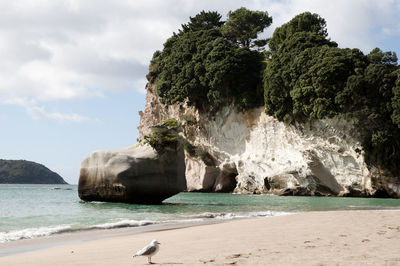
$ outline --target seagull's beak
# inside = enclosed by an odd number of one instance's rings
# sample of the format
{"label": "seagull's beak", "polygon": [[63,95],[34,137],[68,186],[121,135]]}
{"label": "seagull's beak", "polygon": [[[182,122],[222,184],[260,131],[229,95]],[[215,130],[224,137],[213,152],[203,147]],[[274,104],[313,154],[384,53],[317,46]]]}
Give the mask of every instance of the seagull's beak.
{"label": "seagull's beak", "polygon": [[162,243],[158,242],[156,243],[160,245]]}

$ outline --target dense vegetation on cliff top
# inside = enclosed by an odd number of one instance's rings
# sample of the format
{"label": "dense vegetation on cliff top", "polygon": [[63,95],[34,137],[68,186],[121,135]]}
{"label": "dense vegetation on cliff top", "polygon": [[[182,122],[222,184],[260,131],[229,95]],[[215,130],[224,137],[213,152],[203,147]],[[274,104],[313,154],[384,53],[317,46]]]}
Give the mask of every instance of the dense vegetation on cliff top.
{"label": "dense vegetation on cliff top", "polygon": [[190,103],[204,110],[213,107],[217,107],[230,101],[235,101],[238,108],[244,110],[263,104],[263,93],[261,76],[263,69],[263,54],[255,50],[251,49],[265,44],[264,40],[256,40],[257,34],[273,22],[266,12],[252,11],[242,8],[228,14],[227,22],[221,22],[221,15],[216,12],[202,12],[191,19],[189,23],[183,25],[181,30],[166,41],[163,51],[154,53],[150,68],[149,79],[153,82],[157,80],[159,94],[163,103],[171,104],[188,99]]}
{"label": "dense vegetation on cliff top", "polygon": [[67,184],[61,176],[42,165],[37,163],[23,160],[0,160],[0,183],[13,184]]}
{"label": "dense vegetation on cliff top", "polygon": [[[326,118],[341,114],[356,121],[359,129],[359,136],[367,153],[367,159],[388,169],[399,172],[400,153],[400,71],[396,54],[392,52],[384,52],[375,47],[367,56],[358,49],[339,48],[337,44],[329,39],[325,20],[318,15],[307,12],[298,15],[288,22],[277,28],[269,40],[257,40],[258,34],[272,23],[272,19],[267,12],[249,10],[242,8],[228,13],[227,22],[221,21],[221,15],[216,12],[202,12],[195,16],[176,33],[165,42],[163,51],[157,51],[153,56],[148,77],[151,82],[157,83],[157,88],[161,101],[166,104],[172,104],[186,100],[204,111],[217,111],[220,106],[234,102],[236,107],[241,111],[264,105],[266,113],[286,122]],[[268,43],[269,48],[266,52],[263,47]]]}

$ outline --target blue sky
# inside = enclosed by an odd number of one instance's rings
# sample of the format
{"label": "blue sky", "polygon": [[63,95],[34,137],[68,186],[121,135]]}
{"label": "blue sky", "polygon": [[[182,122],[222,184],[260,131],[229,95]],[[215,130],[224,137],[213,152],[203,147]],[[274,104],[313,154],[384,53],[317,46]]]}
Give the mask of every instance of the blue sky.
{"label": "blue sky", "polygon": [[60,174],[67,182],[77,184],[81,161],[95,150],[125,148],[136,143],[139,120],[138,110],[144,110],[146,75],[149,61],[154,51],[161,49],[164,41],[192,16],[203,10],[219,11],[224,17],[229,10],[234,10],[243,6],[250,9],[268,11],[273,18],[273,25],[262,34],[269,37],[275,28],[301,12],[308,11],[317,13],[326,19],[329,37],[343,47],[359,48],[367,53],[376,46],[400,54],[400,1],[392,0],[338,0],[334,1],[312,0],[262,0],[232,1],[158,0],[137,1],[119,0],[35,0],[0,0],[0,107],[0,159],[24,159],[41,163]]}

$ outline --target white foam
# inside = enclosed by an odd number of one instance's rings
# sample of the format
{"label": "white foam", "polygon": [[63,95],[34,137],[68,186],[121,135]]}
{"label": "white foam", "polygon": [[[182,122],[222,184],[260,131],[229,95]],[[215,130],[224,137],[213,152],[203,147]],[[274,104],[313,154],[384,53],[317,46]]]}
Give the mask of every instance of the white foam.
{"label": "white foam", "polygon": [[144,226],[149,225],[157,223],[156,222],[148,220],[136,221],[138,220],[122,220],[120,221],[119,221],[107,223],[91,226],[90,229],[110,229],[114,228],[133,227]]}
{"label": "white foam", "polygon": [[264,211],[262,212],[240,213],[212,213],[206,212],[201,214],[185,217],[185,219],[171,220],[159,222],[148,220],[128,220],[128,219],[105,223],[82,228],[73,228],[68,225],[62,225],[50,227],[29,228],[25,229],[6,232],[0,232],[0,243],[24,239],[28,239],[48,236],[56,234],[86,230],[101,229],[108,229],[130,227],[138,227],[161,223],[172,223],[199,222],[209,219],[229,220],[233,219],[248,218],[265,217],[287,215],[293,213],[286,212]]}
{"label": "white foam", "polygon": [[46,236],[57,233],[64,232],[71,230],[70,226],[61,225],[59,226],[49,227],[29,228],[21,230],[15,230],[7,232],[0,232],[0,243],[2,243],[23,239],[28,239]]}
{"label": "white foam", "polygon": [[48,236],[56,234],[86,230],[101,229],[108,229],[130,227],[134,227],[150,225],[157,223],[152,221],[146,220],[139,221],[135,220],[121,220],[121,221],[105,223],[82,228],[73,228],[67,225],[62,225],[50,227],[29,228],[20,230],[15,230],[7,232],[0,232],[0,243],[3,243],[18,240],[25,239],[29,239]]}
{"label": "white foam", "polygon": [[279,216],[293,214],[289,212],[288,212],[266,211],[262,211],[260,212],[240,213],[210,213],[208,212],[193,216],[197,218],[212,219],[226,219],[231,220],[229,219],[249,218],[266,217]]}

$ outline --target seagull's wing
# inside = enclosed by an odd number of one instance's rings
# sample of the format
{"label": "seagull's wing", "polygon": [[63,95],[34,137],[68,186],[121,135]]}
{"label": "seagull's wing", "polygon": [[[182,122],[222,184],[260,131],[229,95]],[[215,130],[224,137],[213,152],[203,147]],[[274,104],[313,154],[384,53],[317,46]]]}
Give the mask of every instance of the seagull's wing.
{"label": "seagull's wing", "polygon": [[143,256],[141,255],[147,256],[145,255],[150,255],[156,251],[156,246],[150,245],[149,245],[145,247],[136,253],[137,256]]}

